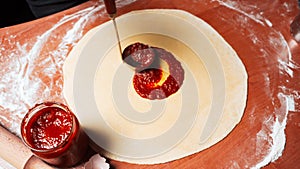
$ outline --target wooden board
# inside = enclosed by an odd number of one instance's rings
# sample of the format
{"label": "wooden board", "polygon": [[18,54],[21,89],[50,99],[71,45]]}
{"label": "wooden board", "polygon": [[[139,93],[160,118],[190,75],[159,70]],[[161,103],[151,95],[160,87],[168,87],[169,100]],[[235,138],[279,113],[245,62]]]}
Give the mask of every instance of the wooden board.
{"label": "wooden board", "polygon": [[[246,109],[241,122],[225,139],[212,147],[201,152],[176,161],[157,165],[136,165],[112,160],[108,162],[116,169],[129,168],[208,168],[249,168],[257,165],[267,157],[271,150],[278,150],[274,140],[286,143],[281,157],[264,168],[299,168],[300,154],[300,96],[300,46],[290,37],[289,25],[299,11],[296,0],[267,2],[259,1],[222,1],[218,0],[210,1],[175,0],[171,1],[163,0],[153,0],[149,1],[137,0],[117,1],[119,16],[133,10],[155,8],[172,8],[186,10],[201,18],[215,28],[236,51],[246,67],[248,74],[248,97]],[[18,135],[18,128],[22,117],[31,106],[38,102],[53,100],[65,102],[62,92],[63,81],[62,70],[63,61],[72,48],[87,31],[100,24],[109,21],[101,2],[93,0],[65,11],[37,20],[18,25],[0,29],[1,42],[0,57],[0,89],[1,93],[0,106],[0,121],[2,125]],[[284,137],[274,137],[276,131],[285,133]],[[274,128],[275,124],[282,128]]]}

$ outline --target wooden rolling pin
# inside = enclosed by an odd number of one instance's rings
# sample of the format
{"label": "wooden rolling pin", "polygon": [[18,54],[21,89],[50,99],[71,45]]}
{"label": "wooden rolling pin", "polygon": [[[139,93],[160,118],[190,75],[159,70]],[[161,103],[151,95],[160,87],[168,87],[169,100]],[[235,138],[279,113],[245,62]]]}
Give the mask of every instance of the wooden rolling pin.
{"label": "wooden rolling pin", "polygon": [[21,139],[7,130],[1,126],[0,127],[0,149],[1,149],[0,153],[0,157],[18,169],[35,169],[39,168],[48,169],[53,169],[53,167],[51,167],[33,155],[33,154],[23,143]]}

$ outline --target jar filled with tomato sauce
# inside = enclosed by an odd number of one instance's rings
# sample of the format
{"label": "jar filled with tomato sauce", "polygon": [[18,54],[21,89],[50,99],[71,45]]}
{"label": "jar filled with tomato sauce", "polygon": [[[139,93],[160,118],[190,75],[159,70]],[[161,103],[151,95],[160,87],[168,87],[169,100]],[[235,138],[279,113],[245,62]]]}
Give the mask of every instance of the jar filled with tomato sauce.
{"label": "jar filled with tomato sauce", "polygon": [[89,144],[89,138],[85,133],[80,126],[79,122],[75,115],[71,112],[67,106],[63,104],[54,102],[46,102],[39,104],[35,105],[25,116],[22,121],[21,126],[21,133],[22,139],[25,145],[30,148],[33,153],[38,157],[47,163],[54,166],[59,167],[71,167],[75,165],[80,163],[84,158],[88,150]]}

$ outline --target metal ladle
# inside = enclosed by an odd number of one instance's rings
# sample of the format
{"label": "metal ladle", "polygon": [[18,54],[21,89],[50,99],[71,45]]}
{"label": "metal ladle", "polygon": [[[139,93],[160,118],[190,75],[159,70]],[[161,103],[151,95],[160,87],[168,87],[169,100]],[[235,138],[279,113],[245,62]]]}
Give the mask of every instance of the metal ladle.
{"label": "metal ladle", "polygon": [[[135,67],[131,65],[126,62],[122,55],[122,49],[120,41],[119,33],[115,19],[117,15],[117,10],[115,0],[104,0],[105,7],[108,14],[110,18],[113,22],[117,39],[118,43],[118,47],[119,49],[120,55],[123,61],[125,61],[130,68],[136,71],[137,70],[136,67]],[[161,66],[156,67],[156,68],[160,67],[161,69],[166,71],[167,73],[168,68],[168,64],[163,60],[162,59],[158,59],[159,65]]]}
{"label": "metal ladle", "polygon": [[117,28],[117,24],[116,23],[115,18],[117,15],[117,10],[115,0],[104,0],[104,5],[105,3],[106,10],[110,18],[113,22],[114,26],[117,39],[118,43],[119,50],[121,57],[122,55],[122,50],[120,40],[119,33]]}

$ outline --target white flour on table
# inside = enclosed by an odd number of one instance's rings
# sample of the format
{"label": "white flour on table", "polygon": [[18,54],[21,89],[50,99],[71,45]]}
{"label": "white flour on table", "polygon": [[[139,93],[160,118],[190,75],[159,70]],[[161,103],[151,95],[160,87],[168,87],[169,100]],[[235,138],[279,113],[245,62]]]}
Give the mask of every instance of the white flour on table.
{"label": "white flour on table", "polygon": [[[36,103],[48,98],[62,100],[64,99],[61,93],[51,93],[52,86],[58,86],[62,89],[62,79],[55,76],[57,72],[61,73],[63,63],[71,47],[75,45],[79,39],[83,36],[83,30],[86,25],[96,19],[97,15],[104,15],[103,4],[90,7],[70,15],[66,15],[61,19],[50,29],[38,37],[29,50],[30,42],[22,44],[14,40],[17,37],[13,35],[2,35],[1,41],[8,41],[11,46],[15,46],[15,50],[8,47],[1,47],[0,66],[2,69],[0,73],[0,90],[1,94],[0,101],[0,117],[0,123],[8,127],[9,130],[19,135],[19,125],[22,118],[28,109]],[[300,96],[299,92],[285,87],[285,81],[278,87],[281,93],[277,93],[277,97],[283,105],[276,109],[274,113],[275,117],[265,117],[270,121],[265,121],[262,125],[262,129],[257,133],[256,140],[256,146],[257,154],[265,153],[264,158],[259,161],[256,165],[250,164],[244,167],[260,168],[278,159],[284,150],[285,143],[286,139],[285,134],[285,129],[289,110],[296,111],[295,106],[294,99]],[[218,2],[219,4],[236,11],[241,14],[238,21],[246,26],[248,21],[251,20],[262,26],[268,27],[270,31],[269,43],[273,43],[278,53],[284,57],[288,54],[288,58],[283,58],[278,60],[280,73],[281,76],[293,78],[293,69],[300,69],[300,66],[293,62],[288,43],[280,32],[273,28],[272,20],[265,17],[263,12],[258,12],[254,13],[250,11],[257,8],[256,4],[248,5],[240,4],[232,0],[212,0],[212,2]],[[67,22],[72,22],[73,26],[67,31],[57,49],[50,53],[50,57],[44,60],[40,64],[45,65],[44,72],[35,72],[34,66],[39,61],[39,55],[42,49],[47,45],[45,44],[53,34],[53,32]],[[255,46],[260,46],[261,41],[259,35],[250,32],[249,36]],[[118,8],[127,5],[137,0],[116,0]],[[269,145],[267,153],[260,145],[260,143],[267,141]],[[232,160],[230,164],[232,168],[245,168]],[[282,8],[287,12],[291,12],[291,6],[285,2]],[[46,82],[39,79],[38,73],[41,73],[50,81]],[[270,85],[270,79],[268,74],[264,74],[266,84]],[[264,52],[267,56],[267,51],[262,48],[262,59],[267,62]],[[6,117],[6,113],[11,113],[10,118]],[[5,55],[6,51],[11,52]],[[36,91],[40,92],[37,96]],[[252,112],[255,113],[255,107]]]}
{"label": "white flour on table", "polygon": [[[252,169],[260,168],[268,164],[277,160],[281,156],[284,149],[286,140],[285,133],[285,129],[287,122],[287,118],[289,111],[295,111],[295,105],[294,98],[299,96],[299,92],[292,89],[286,89],[285,84],[288,82],[283,82],[278,88],[282,90],[277,94],[277,98],[279,99],[282,106],[276,109],[273,115],[266,117],[267,120],[263,122],[261,130],[257,133],[256,144],[256,155],[258,156],[262,154],[265,154],[263,159],[253,166],[251,165],[243,167],[236,164],[231,167],[236,168],[254,168]],[[232,0],[212,0],[220,3],[220,4],[241,14],[239,22],[246,27],[249,19],[254,21],[263,26],[269,27],[270,31],[269,42],[274,48],[280,56],[284,57],[278,59],[280,76],[283,76],[293,78],[293,69],[300,69],[300,66],[295,64],[292,59],[292,55],[288,43],[280,32],[273,28],[273,24],[268,18],[264,17],[264,13],[258,10],[254,10],[258,8],[255,1],[250,3],[254,4],[242,4]],[[254,45],[258,47],[265,45],[260,44],[260,38],[258,34],[253,33],[252,34],[250,30],[250,37]],[[285,13],[291,12],[293,6],[285,2],[280,10],[287,11],[280,13],[281,17],[285,17]],[[270,81],[269,75],[264,72],[265,82],[267,92],[271,92]],[[262,58],[267,62],[268,52],[261,48],[260,50],[262,53]],[[261,146],[267,141],[269,145],[269,149],[265,153],[266,149]],[[287,56],[289,58],[284,58]],[[275,118],[272,116],[275,115]]]}

